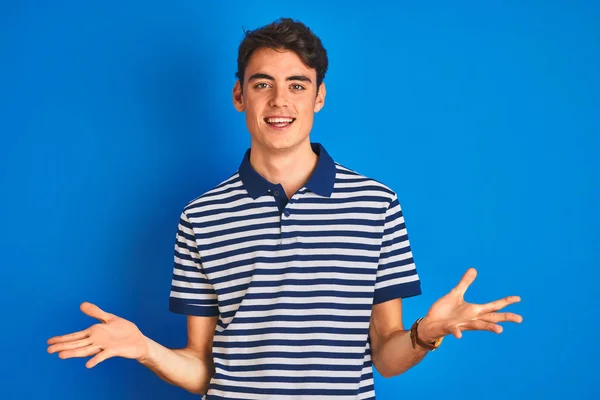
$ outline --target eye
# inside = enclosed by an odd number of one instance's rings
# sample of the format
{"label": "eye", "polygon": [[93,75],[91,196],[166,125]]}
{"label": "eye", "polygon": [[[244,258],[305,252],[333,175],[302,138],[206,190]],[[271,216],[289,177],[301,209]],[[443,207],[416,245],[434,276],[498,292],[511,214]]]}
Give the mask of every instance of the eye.
{"label": "eye", "polygon": [[297,90],[305,90],[305,89],[302,85],[298,84],[291,85],[292,89]]}
{"label": "eye", "polygon": [[269,86],[268,84],[263,82],[264,83],[259,83],[254,86],[254,88],[259,89],[263,89],[268,87]]}

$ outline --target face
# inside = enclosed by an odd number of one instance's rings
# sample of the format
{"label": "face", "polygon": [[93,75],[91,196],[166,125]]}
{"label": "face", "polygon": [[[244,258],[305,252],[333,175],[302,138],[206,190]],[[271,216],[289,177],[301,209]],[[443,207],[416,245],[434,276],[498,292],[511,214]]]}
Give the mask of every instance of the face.
{"label": "face", "polygon": [[252,139],[252,144],[266,150],[290,150],[310,141],[309,137],[315,114],[324,106],[325,86],[323,82],[317,96],[316,70],[306,66],[295,52],[282,50],[278,51],[268,48],[262,48],[255,51],[251,56],[244,75],[243,90],[239,80],[233,90],[233,102],[239,112],[245,111],[246,123]]}

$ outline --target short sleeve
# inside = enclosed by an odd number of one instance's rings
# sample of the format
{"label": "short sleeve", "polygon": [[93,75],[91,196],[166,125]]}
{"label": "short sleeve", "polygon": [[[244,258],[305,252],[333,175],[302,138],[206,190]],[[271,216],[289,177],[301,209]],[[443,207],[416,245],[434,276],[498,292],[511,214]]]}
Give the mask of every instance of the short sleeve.
{"label": "short sleeve", "polygon": [[216,293],[203,270],[200,257],[191,223],[184,211],[180,216],[175,242],[173,274],[169,302],[169,310],[175,313],[198,316],[217,316],[219,313]]}
{"label": "short sleeve", "polygon": [[410,297],[421,294],[421,287],[415,264],[402,211],[396,195],[395,195],[386,211],[383,236],[376,281],[374,299],[374,305],[393,299]]}

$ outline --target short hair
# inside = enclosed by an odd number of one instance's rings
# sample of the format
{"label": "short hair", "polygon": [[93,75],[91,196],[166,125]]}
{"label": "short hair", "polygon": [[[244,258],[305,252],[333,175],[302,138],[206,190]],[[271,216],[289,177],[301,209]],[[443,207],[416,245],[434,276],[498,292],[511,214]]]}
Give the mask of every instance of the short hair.
{"label": "short hair", "polygon": [[238,69],[236,75],[243,87],[244,74],[250,58],[254,51],[260,48],[271,48],[275,50],[283,49],[295,52],[298,55],[305,65],[316,70],[317,80],[317,91],[325,77],[328,67],[328,60],[327,53],[320,39],[306,25],[301,22],[292,20],[291,18],[281,18],[269,24],[254,30],[244,30],[245,36],[239,46],[237,59]]}

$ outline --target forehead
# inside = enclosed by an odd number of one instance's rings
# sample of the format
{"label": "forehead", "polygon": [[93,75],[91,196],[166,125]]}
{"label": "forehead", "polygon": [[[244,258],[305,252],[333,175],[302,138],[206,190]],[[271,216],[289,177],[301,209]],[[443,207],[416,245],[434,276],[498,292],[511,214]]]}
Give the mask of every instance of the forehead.
{"label": "forehead", "polygon": [[276,50],[269,48],[260,48],[253,52],[248,63],[245,74],[246,78],[256,73],[266,73],[276,78],[280,77],[284,78],[293,75],[305,75],[316,78],[316,70],[305,65],[301,59],[295,52],[287,50]]}

